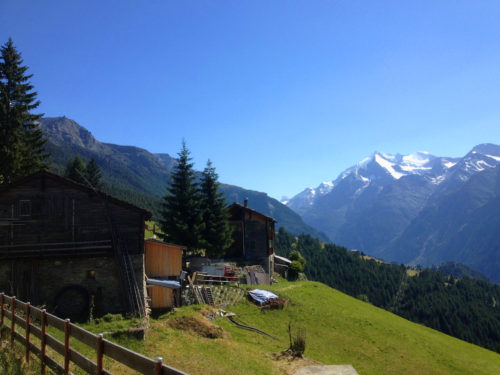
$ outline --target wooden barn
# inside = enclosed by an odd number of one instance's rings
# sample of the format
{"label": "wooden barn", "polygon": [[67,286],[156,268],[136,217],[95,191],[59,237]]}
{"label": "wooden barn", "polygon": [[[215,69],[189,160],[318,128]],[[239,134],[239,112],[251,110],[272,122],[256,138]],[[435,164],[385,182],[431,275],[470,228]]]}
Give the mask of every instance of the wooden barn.
{"label": "wooden barn", "polygon": [[156,239],[145,239],[145,269],[148,280],[147,290],[150,301],[150,307],[153,309],[170,309],[176,305],[174,298],[180,286],[178,281],[182,271],[183,257],[184,246],[167,243]]}
{"label": "wooden barn", "polygon": [[227,257],[232,258],[242,258],[262,265],[270,275],[274,267],[275,239],[275,219],[249,208],[247,199],[243,205],[234,202],[228,209],[230,216],[230,223],[233,227],[233,243],[227,252]]}
{"label": "wooden barn", "polygon": [[36,305],[42,305],[63,317],[83,317],[91,312],[96,315],[106,313],[131,312],[142,316],[145,312],[144,241],[144,222],[152,216],[149,212],[117,199],[47,171],[42,171],[0,189],[0,290]]}

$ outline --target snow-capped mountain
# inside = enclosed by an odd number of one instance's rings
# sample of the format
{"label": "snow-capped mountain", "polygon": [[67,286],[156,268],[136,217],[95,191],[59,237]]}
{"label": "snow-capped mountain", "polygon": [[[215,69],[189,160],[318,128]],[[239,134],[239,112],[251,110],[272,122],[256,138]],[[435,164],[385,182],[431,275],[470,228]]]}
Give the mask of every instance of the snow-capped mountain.
{"label": "snow-capped mountain", "polygon": [[316,200],[320,197],[327,194],[332,190],[334,186],[334,182],[322,182],[319,186],[315,188],[309,187],[304,190],[300,193],[295,196],[290,200],[283,200],[282,203],[290,207],[295,211],[299,213],[306,211],[309,207],[313,205]]}
{"label": "snow-capped mountain", "polygon": [[[452,259],[442,259],[434,254],[436,248],[450,242],[454,235],[454,231],[465,230],[470,215],[461,214],[461,209],[470,214],[497,197],[496,188],[500,196],[500,145],[483,144],[475,147],[463,158],[438,157],[423,151],[405,155],[377,152],[341,173],[333,182],[306,189],[289,200],[286,205],[299,213],[307,223],[327,234],[334,242],[390,261],[411,262],[423,264],[454,260],[461,261],[473,267],[479,267],[480,257]],[[438,214],[442,210],[458,210],[452,216],[441,219]],[[447,225],[446,238],[432,229]],[[446,250],[449,257],[461,253]],[[429,207],[433,208],[433,218],[429,220]],[[498,186],[494,183],[497,173],[499,177]],[[454,201],[448,200],[456,196],[461,196]],[[488,182],[479,183],[482,178]],[[439,244],[435,243],[439,237]]]}
{"label": "snow-capped mountain", "polygon": [[285,204],[301,215],[305,215],[314,205],[319,200],[324,196],[332,192],[335,187],[345,185],[344,180],[350,185],[355,187],[354,195],[359,195],[364,189],[375,183],[376,184],[384,185],[389,184],[406,176],[413,175],[424,176],[430,183],[439,184],[444,180],[448,170],[456,164],[456,160],[452,158],[442,158],[434,156],[426,152],[419,151],[408,155],[393,155],[381,152],[374,152],[372,156],[364,159],[354,166],[349,168],[342,173],[332,182],[323,182],[316,188],[309,187],[289,200],[287,200]]}

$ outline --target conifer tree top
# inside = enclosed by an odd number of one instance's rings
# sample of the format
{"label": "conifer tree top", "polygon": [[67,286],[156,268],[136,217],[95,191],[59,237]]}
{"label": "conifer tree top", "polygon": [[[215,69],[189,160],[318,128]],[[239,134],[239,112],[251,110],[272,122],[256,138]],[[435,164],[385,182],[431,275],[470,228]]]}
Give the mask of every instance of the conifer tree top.
{"label": "conifer tree top", "polygon": [[29,81],[32,75],[26,74],[28,67],[22,65],[23,61],[20,54],[15,47],[11,38],[0,48],[0,183],[11,183],[17,179],[47,167],[50,164],[46,161],[49,155],[45,151],[45,139],[37,121],[43,114],[31,114],[32,110],[38,107],[40,103],[36,98],[37,94]]}

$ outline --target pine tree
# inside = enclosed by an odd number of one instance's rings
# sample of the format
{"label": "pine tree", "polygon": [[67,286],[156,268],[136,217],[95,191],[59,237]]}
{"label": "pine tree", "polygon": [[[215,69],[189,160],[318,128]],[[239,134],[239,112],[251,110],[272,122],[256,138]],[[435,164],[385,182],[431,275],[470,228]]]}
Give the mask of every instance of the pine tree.
{"label": "pine tree", "polygon": [[87,167],[78,154],[75,158],[70,160],[67,165],[65,171],[64,176],[80,184],[87,185],[86,179],[87,171]]}
{"label": "pine tree", "polygon": [[22,66],[23,61],[20,54],[13,45],[13,41],[9,38],[8,42],[0,48],[1,57],[0,66],[0,183],[11,183],[17,179],[49,166],[46,160],[49,156],[45,151],[44,147],[46,142],[37,121],[42,115],[29,113],[41,104],[36,98],[37,94],[29,82],[32,75],[25,75],[29,67]]}
{"label": "pine tree", "polygon": [[173,171],[171,177],[171,181],[167,189],[167,193],[164,198],[160,223],[165,234],[164,240],[186,246],[192,250],[200,248],[202,231],[204,227],[200,207],[200,195],[194,169],[189,156],[190,153],[186,146],[185,141],[183,141],[178,162]]}
{"label": "pine tree", "polygon": [[207,165],[202,174],[200,190],[202,198],[201,205],[202,216],[205,226],[203,233],[203,243],[206,250],[206,255],[209,257],[219,258],[224,256],[226,251],[232,243],[232,229],[229,224],[229,215],[227,211],[226,202],[224,196],[219,190],[218,176],[209,159]]}
{"label": "pine tree", "polygon": [[88,163],[86,167],[86,174],[85,174],[87,182],[92,188],[99,189],[101,188],[101,178],[102,176],[100,168],[96,161],[95,161],[93,157]]}

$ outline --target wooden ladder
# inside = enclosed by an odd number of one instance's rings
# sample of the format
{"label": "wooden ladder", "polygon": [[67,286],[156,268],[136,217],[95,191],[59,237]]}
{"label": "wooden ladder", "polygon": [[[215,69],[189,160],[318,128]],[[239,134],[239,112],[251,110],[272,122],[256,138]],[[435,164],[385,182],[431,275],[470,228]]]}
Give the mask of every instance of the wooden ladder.
{"label": "wooden ladder", "polygon": [[114,221],[106,199],[104,197],[104,202],[109,222],[111,227],[112,237],[112,241],[115,257],[118,263],[123,284],[124,284],[128,305],[129,309],[137,316],[145,316],[145,304],[143,299],[136,279],[133,265],[129,254],[127,250],[126,245],[120,235],[115,221]]}
{"label": "wooden ladder", "polygon": [[134,268],[129,254],[121,238],[117,237],[115,245],[115,241],[113,241],[115,250],[115,255],[118,262],[126,292],[129,307],[134,314],[138,316],[143,316],[145,313],[145,308],[144,304],[135,275]]}
{"label": "wooden ladder", "polygon": [[87,179],[79,170],[78,172],[88,185],[96,194],[102,198],[107,218],[111,229],[113,250],[120,269],[121,278],[124,285],[129,309],[137,316],[144,316],[146,312],[144,299],[142,297],[135,275],[134,268],[125,244],[120,235],[116,223],[113,218],[108,203],[107,197],[103,195]]}

